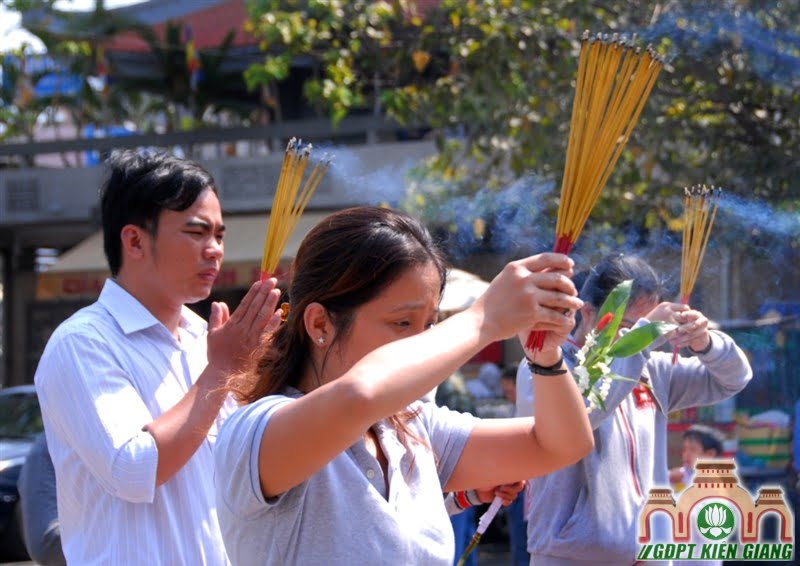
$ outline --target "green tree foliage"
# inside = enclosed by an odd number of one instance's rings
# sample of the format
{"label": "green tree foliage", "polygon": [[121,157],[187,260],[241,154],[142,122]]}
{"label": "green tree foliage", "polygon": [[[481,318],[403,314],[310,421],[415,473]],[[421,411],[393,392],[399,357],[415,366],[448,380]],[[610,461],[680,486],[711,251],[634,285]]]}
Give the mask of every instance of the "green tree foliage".
{"label": "green tree foliage", "polygon": [[[33,12],[33,17],[26,19],[27,28],[44,42],[48,54],[75,75],[87,77],[99,75],[100,49],[105,41],[120,33],[137,33],[148,45],[158,66],[155,76],[136,79],[115,76],[113,66],[110,70],[111,82],[101,93],[87,84],[79,96],[57,100],[38,99],[24,109],[16,107],[7,95],[0,114],[6,136],[32,138],[36,115],[53,108],[53,102],[68,112],[79,129],[87,123],[106,124],[120,124],[130,121],[146,130],[155,114],[164,114],[169,130],[198,126],[209,111],[229,110],[241,115],[250,114],[253,105],[242,100],[231,85],[241,81],[241,76],[223,72],[223,63],[228,55],[236,32],[232,29],[215,48],[198,51],[202,76],[196,92],[190,91],[184,28],[182,22],[166,22],[163,38],[156,34],[151,28],[116,11],[107,10],[104,0],[96,0],[93,10],[77,12],[53,9],[54,0],[2,0],[5,7],[22,12]],[[191,117],[181,119],[181,107],[188,109]],[[35,82],[39,77],[29,77]]]}
{"label": "green tree foliage", "polygon": [[187,63],[185,31],[182,23],[166,22],[164,36],[160,37],[148,28],[139,29],[138,33],[147,43],[158,64],[159,75],[151,77],[122,81],[119,86],[125,90],[143,91],[164,97],[171,130],[181,129],[175,108],[182,105],[190,108],[194,125],[200,124],[205,111],[210,107],[240,110],[240,103],[229,97],[228,82],[231,77],[223,74],[221,66],[228,54],[235,36],[235,30],[230,30],[215,49],[198,51],[202,72],[202,78],[195,93],[190,90],[190,71]]}
{"label": "green tree foliage", "polygon": [[[86,113],[87,103],[93,96],[92,90],[87,81],[81,79],[81,87],[77,93],[35,96],[35,85],[46,76],[55,73],[78,76],[82,74],[90,54],[90,47],[84,42],[60,42],[50,43],[47,37],[46,45],[53,58],[61,64],[58,71],[44,71],[28,72],[23,63],[29,55],[26,45],[6,55],[2,63],[3,79],[0,91],[0,140],[34,141],[37,125],[44,124],[57,126],[58,122],[56,118],[60,108],[72,114],[74,123],[80,128],[83,123],[80,118]],[[30,166],[34,163],[30,157],[25,160]],[[65,167],[71,165],[62,155]],[[59,129],[55,126],[55,134],[58,135]]]}
{"label": "green tree foliage", "polygon": [[425,9],[411,1],[250,0],[251,30],[264,41],[265,61],[251,68],[245,76],[251,86],[285,80],[294,59],[312,57],[317,71],[304,89],[307,99],[336,122],[351,112],[380,102],[392,118],[405,125],[432,127],[439,151],[427,168],[428,177],[440,180],[450,193],[471,194],[483,188],[500,188],[529,171],[559,182],[564,164],[581,31],[639,33],[642,42],[652,42],[669,61],[599,204],[597,216],[614,225],[633,219],[641,228],[678,227],[680,189],[687,184],[713,183],[746,197],[762,197],[787,208],[798,204],[797,167],[800,137],[800,34],[800,5],[790,0],[697,2],[689,0],[650,1],[528,0],[445,0],[425,3]]}

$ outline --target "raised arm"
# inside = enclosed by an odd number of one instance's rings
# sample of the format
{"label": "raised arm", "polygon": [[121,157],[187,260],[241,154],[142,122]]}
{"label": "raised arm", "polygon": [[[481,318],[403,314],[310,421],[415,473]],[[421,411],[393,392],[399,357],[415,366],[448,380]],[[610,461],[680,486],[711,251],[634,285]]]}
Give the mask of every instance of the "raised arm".
{"label": "raised arm", "polygon": [[672,357],[660,353],[652,356],[648,363],[648,369],[653,381],[654,391],[662,403],[666,400],[664,410],[673,411],[685,408],[708,405],[727,399],[742,390],[752,378],[752,370],[745,355],[727,334],[708,330],[709,320],[699,311],[685,307],[674,316],[673,322],[680,324],[671,337],[671,343],[679,347],[687,347],[693,356],[679,358],[677,364],[672,364]]}
{"label": "raised arm", "polygon": [[269,279],[263,283],[259,282],[253,284],[237,309],[230,316],[225,303],[213,303],[209,325],[208,348],[209,364],[186,395],[174,406],[144,427],[153,437],[158,448],[158,465],[156,475],[156,485],[160,485],[169,479],[183,467],[204,440],[227,395],[225,384],[230,373],[237,370],[264,337],[280,323],[280,316],[275,310],[281,293],[276,288],[276,279]]}
{"label": "raised arm", "polygon": [[[536,419],[497,419],[480,421],[472,431],[458,463],[448,483],[448,489],[462,489],[483,485],[501,484],[525,478],[540,476],[576,462],[586,455],[593,448],[593,436],[583,399],[563,359],[560,346],[573,326],[570,321],[560,328],[551,328],[542,351],[536,353],[533,375],[533,409]],[[548,370],[537,370],[538,366],[558,365],[563,373],[559,375],[547,375]]]}
{"label": "raised arm", "polygon": [[117,360],[103,337],[68,334],[61,336],[48,346],[37,374],[37,389],[45,420],[58,436],[72,448],[102,486],[112,495],[131,502],[151,502],[156,489],[182,468],[204,440],[227,394],[223,387],[227,373],[249,353],[253,340],[260,340],[261,330],[275,324],[274,310],[278,298],[274,280],[266,285],[256,284],[235,315],[228,317],[225,305],[215,305],[210,327],[209,350],[210,364],[183,398],[173,407],[155,419],[124,369]]}
{"label": "raised arm", "polygon": [[690,357],[682,357],[674,367],[666,356],[660,355],[650,361],[654,368],[653,375],[669,375],[668,411],[674,411],[690,407],[710,405],[731,397],[743,389],[752,377],[752,370],[745,355],[728,335],[712,330],[709,350]]}
{"label": "raised arm", "polygon": [[[601,424],[615,412],[617,407],[631,392],[636,385],[636,381],[620,380],[614,380],[611,384],[609,391],[604,403],[604,408],[597,407],[588,415],[592,429],[596,430]],[[534,411],[533,379],[526,360],[519,363],[517,375],[517,415],[524,416],[534,416]],[[612,362],[611,369],[616,374],[635,379],[640,376],[649,356],[649,349],[644,352],[624,359],[616,359]],[[572,365],[567,360],[567,366]],[[648,321],[639,321],[643,324]],[[570,372],[575,368],[570,367]]]}
{"label": "raised arm", "polygon": [[[523,329],[534,327],[549,330],[566,326],[569,322],[562,311],[578,309],[581,303],[566,275],[571,269],[572,261],[560,254],[542,254],[511,263],[496,277],[485,294],[468,309],[448,319],[423,333],[384,345],[367,354],[342,376],[277,409],[271,417],[263,433],[259,458],[259,476],[263,493],[268,497],[280,494],[303,481],[348,447],[378,420],[402,410],[449,376],[462,364],[489,343],[510,337]],[[560,397],[563,385],[546,386],[553,391],[552,397]],[[277,457],[291,448],[292,458]],[[508,482],[485,481],[481,486]],[[539,273],[548,268],[555,272]]]}

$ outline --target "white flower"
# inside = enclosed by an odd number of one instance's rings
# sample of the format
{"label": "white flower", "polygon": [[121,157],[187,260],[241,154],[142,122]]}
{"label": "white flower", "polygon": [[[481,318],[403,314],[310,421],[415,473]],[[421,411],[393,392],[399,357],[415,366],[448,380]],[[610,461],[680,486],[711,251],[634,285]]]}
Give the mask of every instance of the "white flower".
{"label": "white flower", "polygon": [[576,380],[578,387],[581,392],[585,392],[589,386],[589,373],[587,369],[583,366],[577,366],[574,371],[574,376]]}
{"label": "white flower", "polygon": [[581,348],[576,354],[577,365],[582,367],[585,363],[586,359],[586,354],[587,350],[585,348]]}
{"label": "white flower", "polygon": [[609,367],[606,363],[602,362],[597,362],[595,365],[596,368],[599,369],[602,375],[606,375],[610,373],[611,371]]}
{"label": "white flower", "polygon": [[587,412],[587,414],[591,414],[595,408],[599,407],[598,406],[597,402],[594,396],[590,396],[586,399],[588,400],[588,404],[586,408]]}
{"label": "white flower", "polygon": [[611,387],[612,379],[610,378],[603,378],[600,383],[599,394],[604,401],[607,397]]}
{"label": "white flower", "polygon": [[590,331],[585,338],[585,342],[583,348],[584,350],[588,351],[595,345],[596,341],[596,335],[594,331]]}

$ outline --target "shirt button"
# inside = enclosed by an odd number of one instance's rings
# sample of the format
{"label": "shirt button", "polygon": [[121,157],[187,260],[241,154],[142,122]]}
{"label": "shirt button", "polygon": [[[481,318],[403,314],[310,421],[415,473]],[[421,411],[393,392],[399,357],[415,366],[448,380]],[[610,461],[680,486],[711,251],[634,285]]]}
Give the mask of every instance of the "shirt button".
{"label": "shirt button", "polygon": [[371,480],[372,479],[375,477],[375,471],[372,469],[368,469],[366,472],[366,474],[367,478]]}

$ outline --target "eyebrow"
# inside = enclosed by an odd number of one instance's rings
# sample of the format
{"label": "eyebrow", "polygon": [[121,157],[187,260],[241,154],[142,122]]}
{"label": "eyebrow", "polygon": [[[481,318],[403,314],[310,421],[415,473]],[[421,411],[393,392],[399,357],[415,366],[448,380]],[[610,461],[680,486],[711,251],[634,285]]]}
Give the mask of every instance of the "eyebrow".
{"label": "eyebrow", "polygon": [[[426,306],[424,302],[420,301],[416,302],[410,302],[401,304],[392,309],[391,312],[398,312],[412,310],[420,310]],[[438,311],[438,307],[436,310]]]}
{"label": "eyebrow", "polygon": [[[202,228],[208,230],[212,230],[212,225],[205,221],[197,219],[193,219],[185,222],[185,227],[196,228]],[[224,232],[226,228],[224,224],[221,224],[217,230],[220,232]]]}

